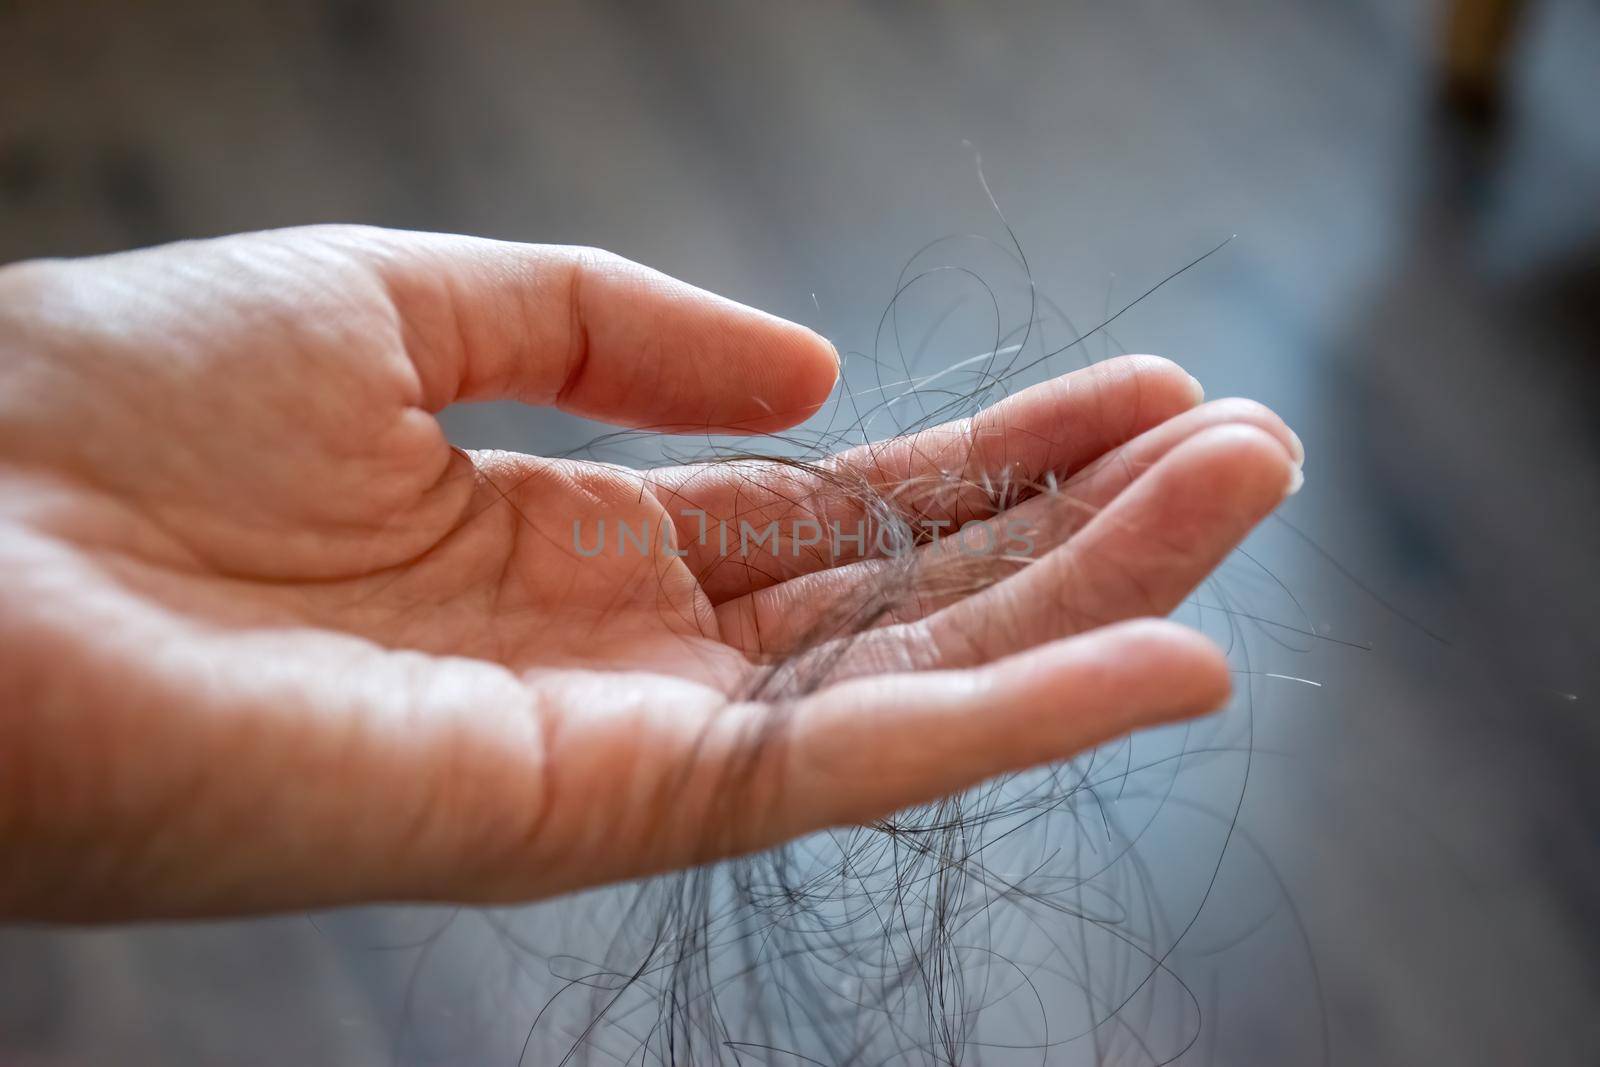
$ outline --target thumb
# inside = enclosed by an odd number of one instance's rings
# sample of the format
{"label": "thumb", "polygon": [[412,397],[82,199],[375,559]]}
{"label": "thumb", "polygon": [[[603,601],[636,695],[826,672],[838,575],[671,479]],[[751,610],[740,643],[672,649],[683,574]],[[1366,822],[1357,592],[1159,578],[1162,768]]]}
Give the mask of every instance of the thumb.
{"label": "thumb", "polygon": [[351,227],[304,230],[309,238],[329,241],[376,272],[396,305],[429,407],[436,410],[452,402],[506,398],[560,409],[619,425],[679,431],[767,432],[802,422],[825,402],[838,375],[838,359],[830,343],[804,327],[725,299],[609,253],[595,249],[511,243],[468,237]]}

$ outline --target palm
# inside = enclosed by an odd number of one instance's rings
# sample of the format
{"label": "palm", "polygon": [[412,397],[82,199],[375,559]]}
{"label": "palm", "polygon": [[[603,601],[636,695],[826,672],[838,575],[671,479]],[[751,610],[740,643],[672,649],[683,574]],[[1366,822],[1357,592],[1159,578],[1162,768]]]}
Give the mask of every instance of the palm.
{"label": "palm", "polygon": [[[117,258],[87,284],[69,268],[34,269],[10,279],[16,301],[9,333],[21,355],[5,368],[36,406],[0,411],[15,532],[7,547],[34,583],[6,605],[19,685],[68,673],[56,740],[103,747],[106,766],[153,746],[175,766],[130,770],[113,804],[87,782],[66,839],[112,821],[157,840],[151,856],[105,858],[158,871],[143,900],[64,902],[62,910],[204,911],[396,896],[495,899],[539,895],[770,843],[806,829],[870,817],[1009,768],[1062,755],[1140,722],[1202,709],[1218,697],[1220,664],[1209,648],[1172,628],[1103,626],[1169,610],[1283,494],[1293,437],[1264,409],[1227,401],[1198,408],[1188,378],[1161,360],[1114,363],[1020,394],[976,420],[836,459],[843,482],[881,487],[954,472],[953,487],[922,502],[958,522],[987,512],[966,488],[988,472],[1069,490],[1020,504],[1049,535],[1038,563],[959,603],[897,603],[890,619],[831,658],[833,684],[793,703],[781,745],[764,740],[771,709],[743,699],[759,660],[807,641],[873,564],[782,553],[728,554],[688,537],[687,508],[724,523],[852,516],[832,481],[755,467],[623,472],[607,466],[451,449],[431,413],[455,400],[508,396],[633,425],[766,431],[803,419],[832,384],[832,359],[810,334],[615,261],[466,241],[338,230],[287,232]],[[576,537],[619,527],[675,530],[685,551],[580,551]],[[194,844],[254,835],[257,844],[196,870]],[[76,423],[79,435],[38,434],[44,424]]]}

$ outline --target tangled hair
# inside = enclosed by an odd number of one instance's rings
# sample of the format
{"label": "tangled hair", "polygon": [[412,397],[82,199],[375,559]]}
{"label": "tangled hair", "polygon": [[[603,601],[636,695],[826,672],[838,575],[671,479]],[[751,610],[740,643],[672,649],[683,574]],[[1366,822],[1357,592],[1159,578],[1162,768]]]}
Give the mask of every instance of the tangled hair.
{"label": "tangled hair", "polygon": [[[1225,849],[1254,846],[1237,824],[1254,750],[1252,688],[1246,684],[1231,710],[1207,720],[1120,740],[1060,764],[1027,771],[865,825],[819,833],[773,849],[513,913],[481,912],[508,955],[514,987],[534,999],[517,1063],[762,1064],[1169,1063],[1201,1041],[1205,1005],[1172,960],[1216,887]],[[825,460],[837,451],[973,415],[1026,379],[1089,362],[1090,345],[1115,343],[1109,331],[1127,310],[1224,247],[1226,240],[1082,331],[1037,289],[1021,245],[989,195],[1006,240],[970,235],[943,237],[919,249],[903,267],[868,352],[846,353],[846,372],[865,364],[875,381],[844,393],[804,430],[676,459],[731,465],[768,490],[787,484],[825,485],[825,496],[798,502],[819,516],[844,499],[868,516],[880,548],[818,622],[768,645],[743,697],[773,707],[717,792],[736,821],[763,753],[785,743],[785,703],[838,679],[840,663],[869,642],[875,626],[972,593],[1029,564],[1007,553],[908,552],[928,539],[921,517],[936,512],[978,523],[1036,498],[1029,531],[1049,544],[1052,524],[1082,508],[1051,478],[1036,482],[1011,471],[967,477],[971,464],[944,463],[945,475],[867,480]],[[1192,620],[1224,641],[1242,674],[1251,674],[1244,636],[1321,639],[1308,624],[1279,618],[1295,601],[1282,584],[1241,553],[1187,607]],[[927,371],[952,301],[912,342],[908,302],[939,282],[951,282],[994,321],[988,350]],[[626,461],[644,437],[624,432],[593,441],[581,454]],[[958,248],[975,248],[1015,276],[1008,282],[955,259]],[[1199,885],[1174,886],[1169,867],[1203,872]]]}

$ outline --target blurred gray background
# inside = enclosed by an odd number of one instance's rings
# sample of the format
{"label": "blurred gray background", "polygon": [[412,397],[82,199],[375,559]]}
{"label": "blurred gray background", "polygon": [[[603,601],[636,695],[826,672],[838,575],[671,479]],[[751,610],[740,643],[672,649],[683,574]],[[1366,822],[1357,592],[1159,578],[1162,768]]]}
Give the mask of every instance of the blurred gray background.
{"label": "blurred gray background", "polygon": [[[867,352],[902,265],[927,241],[959,232],[1006,236],[978,180],[974,152],[1045,293],[1074,324],[1090,324],[1231,234],[1238,238],[1051,367],[1057,371],[1116,350],[1155,351],[1183,361],[1215,395],[1247,394],[1273,405],[1306,439],[1308,487],[1249,546],[1328,640],[1263,643],[1252,668],[1319,684],[1247,675],[1254,754],[1239,825],[1200,923],[1170,960],[1199,994],[1205,1020],[1180,1064],[1600,1064],[1600,322],[1600,5],[1582,0],[1527,0],[1497,79],[1442,89],[1442,4],[1408,0],[830,5],[459,2],[5,2],[0,4],[0,260],[102,252],[179,238],[327,220],[599,245],[819,329],[845,351]],[[275,1064],[516,1063],[541,997],[536,961],[506,950],[503,921],[537,949],[581,901],[490,918],[411,909],[120,930],[0,930],[0,1064]],[[459,443],[540,450],[577,446],[595,431],[576,421],[491,404],[446,416]],[[955,323],[925,359],[925,370],[978,352]],[[1180,898],[1216,857],[1162,867]],[[1017,1062],[1093,1063],[1095,1049],[1074,1044]],[[521,1062],[555,1063],[566,1045],[538,1034]],[[1110,1062],[1152,1062],[1126,1046]]]}

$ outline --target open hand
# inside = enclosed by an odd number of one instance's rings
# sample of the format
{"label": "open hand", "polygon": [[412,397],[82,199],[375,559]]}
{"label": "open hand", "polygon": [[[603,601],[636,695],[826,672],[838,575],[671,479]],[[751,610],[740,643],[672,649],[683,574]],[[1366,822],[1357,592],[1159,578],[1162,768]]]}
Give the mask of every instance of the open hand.
{"label": "open hand", "polygon": [[[524,900],[762,847],[816,828],[864,821],[1153,723],[1217,708],[1230,688],[1223,655],[1199,634],[1151,617],[1167,615],[1290,490],[1301,456],[1296,438],[1264,407],[1236,399],[1203,404],[1195,381],[1164,359],[1125,356],[1019,392],[976,418],[834,457],[817,470],[752,461],[636,472],[601,464],[451,448],[433,415],[455,401],[509,398],[629,426],[674,431],[771,432],[802,421],[826,400],[838,374],[835,352],[816,334],[597,251],[344,227],[277,231],[86,260],[24,263],[0,271],[0,902],[6,915],[79,919],[243,912],[385,899]],[[1040,535],[1032,562],[998,561],[977,590],[893,597],[858,636],[818,640],[853,591],[900,562],[798,547],[789,534],[803,518],[851,529],[870,495],[904,485],[945,487],[917,498],[921,517],[954,524],[1018,514]],[[764,664],[792,652],[828,672],[818,686],[762,688]],[[739,523],[780,524],[784,541],[740,547]],[[619,545],[619,523],[656,532],[648,549]],[[996,510],[993,486],[1019,487]]]}

